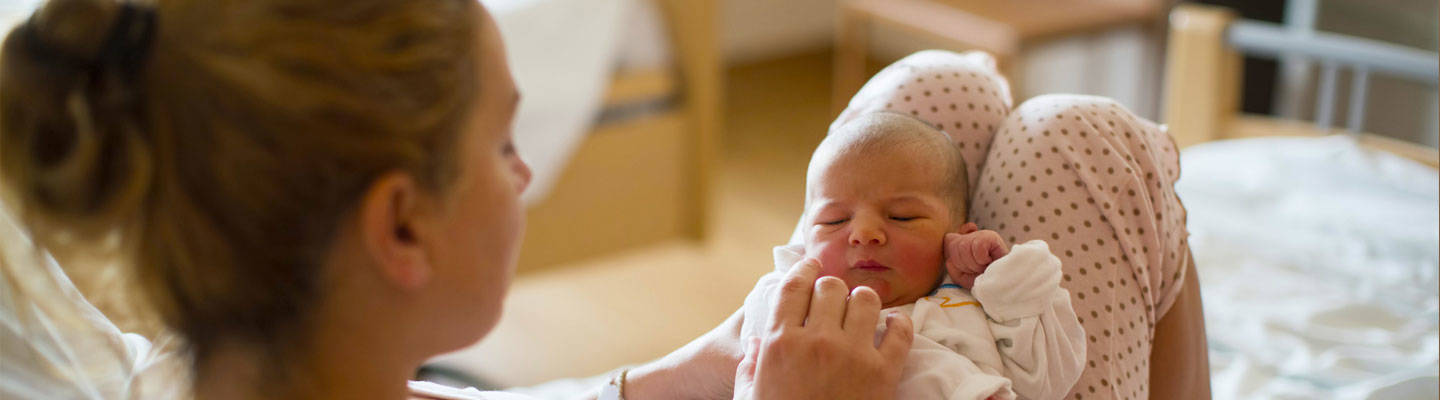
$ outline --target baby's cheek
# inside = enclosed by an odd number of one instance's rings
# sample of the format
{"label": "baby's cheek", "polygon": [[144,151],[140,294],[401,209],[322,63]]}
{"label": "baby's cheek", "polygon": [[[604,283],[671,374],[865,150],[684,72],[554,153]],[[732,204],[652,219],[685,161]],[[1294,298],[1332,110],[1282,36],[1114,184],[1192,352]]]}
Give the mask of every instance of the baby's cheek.
{"label": "baby's cheek", "polygon": [[841,274],[847,269],[846,260],[846,246],[842,243],[835,243],[835,241],[827,241],[821,240],[812,242],[806,249],[806,257],[811,258],[815,258],[821,262],[822,267],[820,272],[821,276],[833,276],[842,277]]}
{"label": "baby's cheek", "polygon": [[909,243],[901,243],[897,257],[901,266],[901,273],[912,280],[917,284],[925,285],[938,279],[942,269],[943,252],[940,243],[926,240],[917,240]]}

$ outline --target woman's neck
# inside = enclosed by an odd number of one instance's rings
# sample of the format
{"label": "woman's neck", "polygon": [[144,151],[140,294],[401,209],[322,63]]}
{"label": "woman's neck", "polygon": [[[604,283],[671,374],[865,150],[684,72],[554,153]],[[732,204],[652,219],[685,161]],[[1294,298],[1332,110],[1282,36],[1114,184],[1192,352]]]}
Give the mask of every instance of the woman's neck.
{"label": "woman's neck", "polygon": [[422,360],[407,360],[385,351],[386,346],[377,346],[362,332],[332,332],[316,334],[302,350],[287,352],[270,350],[258,345],[228,343],[218,346],[197,366],[195,388],[196,398],[203,400],[258,399],[316,399],[333,398],[356,399],[405,399],[408,394],[407,383]]}

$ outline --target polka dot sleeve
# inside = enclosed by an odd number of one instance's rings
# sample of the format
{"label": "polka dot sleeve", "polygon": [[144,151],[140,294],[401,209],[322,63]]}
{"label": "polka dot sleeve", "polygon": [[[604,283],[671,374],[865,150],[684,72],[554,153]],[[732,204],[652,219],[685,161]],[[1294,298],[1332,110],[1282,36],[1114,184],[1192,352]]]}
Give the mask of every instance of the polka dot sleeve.
{"label": "polka dot sleeve", "polygon": [[1178,174],[1178,154],[1171,139],[1159,126],[1138,117],[1111,100],[1090,96],[1052,95],[1031,99],[1013,111],[996,132],[987,163],[972,194],[972,220],[984,228],[995,230],[1013,243],[1037,239],[1046,240],[1063,263],[1062,287],[1068,289],[1088,341],[1086,369],[1068,398],[1148,398],[1149,360],[1155,325],[1173,303],[1184,279],[1183,260],[1187,252],[1184,208],[1173,190]]}

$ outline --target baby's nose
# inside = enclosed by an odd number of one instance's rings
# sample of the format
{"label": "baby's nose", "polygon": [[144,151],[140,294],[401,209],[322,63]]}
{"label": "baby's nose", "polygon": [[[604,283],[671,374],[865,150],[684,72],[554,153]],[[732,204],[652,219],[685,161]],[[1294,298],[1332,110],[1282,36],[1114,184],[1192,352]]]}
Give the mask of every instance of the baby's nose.
{"label": "baby's nose", "polygon": [[873,246],[883,245],[885,242],[885,236],[880,229],[868,228],[858,228],[853,231],[850,237],[850,244],[854,246],[870,245]]}

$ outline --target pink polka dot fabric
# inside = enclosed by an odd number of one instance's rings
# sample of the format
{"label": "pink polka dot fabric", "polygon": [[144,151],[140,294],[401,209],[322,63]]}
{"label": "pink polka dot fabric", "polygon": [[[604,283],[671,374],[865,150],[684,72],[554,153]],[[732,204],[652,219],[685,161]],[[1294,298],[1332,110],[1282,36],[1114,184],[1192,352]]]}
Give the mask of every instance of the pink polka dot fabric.
{"label": "pink polka dot fabric", "polygon": [[882,71],[860,91],[836,124],[866,112],[889,111],[909,114],[939,127],[961,144],[970,167],[971,206],[969,219],[984,229],[995,230],[1012,244],[1035,239],[1045,240],[1062,261],[1063,285],[1069,292],[1088,339],[1086,369],[1067,399],[1148,399],[1149,361],[1155,325],[1175,300],[1185,278],[1183,261],[1187,258],[1185,211],[1173,189],[1179,173],[1178,154],[1173,141],[1162,128],[1133,114],[1112,100],[1092,96],[1050,95],[1033,98],[1011,112],[1007,82],[993,69],[993,60],[982,53],[927,51],[906,58]]}

